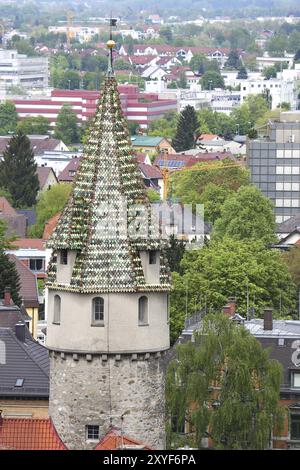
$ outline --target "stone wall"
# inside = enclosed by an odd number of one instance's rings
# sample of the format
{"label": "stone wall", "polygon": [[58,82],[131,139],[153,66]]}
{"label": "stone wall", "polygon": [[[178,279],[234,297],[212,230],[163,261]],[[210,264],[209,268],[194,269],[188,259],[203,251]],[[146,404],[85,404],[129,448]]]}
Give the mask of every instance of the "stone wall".
{"label": "stone wall", "polygon": [[[122,428],[125,434],[146,444],[156,449],[165,449],[165,409],[164,370],[163,361],[159,353],[138,355],[134,354],[122,355],[76,355],[51,352],[50,357],[51,368],[50,377],[50,404],[49,413],[61,438],[69,449],[92,449],[98,442],[86,440],[85,425],[100,425],[100,438],[104,436],[111,425]],[[123,423],[120,417],[124,414]]]}

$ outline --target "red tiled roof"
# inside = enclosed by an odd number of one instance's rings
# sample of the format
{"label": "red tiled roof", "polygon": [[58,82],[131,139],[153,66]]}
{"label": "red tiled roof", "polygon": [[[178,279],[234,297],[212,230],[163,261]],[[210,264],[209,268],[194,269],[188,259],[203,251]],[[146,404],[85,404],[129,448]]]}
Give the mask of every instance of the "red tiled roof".
{"label": "red tiled roof", "polygon": [[163,177],[161,172],[156,166],[150,165],[143,163],[139,163],[139,167],[141,171],[145,178],[152,179],[152,178],[161,179]]}
{"label": "red tiled roof", "polygon": [[25,249],[30,249],[45,250],[44,242],[43,239],[36,239],[24,238],[20,238],[16,240],[15,240],[12,242],[11,243],[12,246],[14,246]]}
{"label": "red tiled roof", "polygon": [[0,197],[0,212],[4,212],[2,213],[6,215],[16,216],[18,215],[14,208],[11,205],[7,200],[5,197]]}
{"label": "red tiled roof", "polygon": [[61,212],[60,212],[56,214],[46,222],[43,234],[43,240],[48,240],[52,234],[56,226],[61,214]]}
{"label": "red tiled roof", "polygon": [[5,418],[0,419],[0,449],[27,450],[68,450],[58,435],[50,418],[46,419],[19,419],[15,418],[11,419]]}
{"label": "red tiled roof", "polygon": [[199,138],[200,139],[206,141],[213,140],[218,138],[218,135],[212,134],[201,134]]}
{"label": "red tiled roof", "polygon": [[144,56],[144,55],[142,56],[130,56],[130,61],[135,65],[146,65],[148,64],[156,58],[152,55],[148,55]]}
{"label": "red tiled roof", "polygon": [[153,450],[152,448],[138,441],[127,436],[122,435],[120,431],[116,428],[112,428],[101,440],[96,446],[93,450],[116,450],[121,449],[125,447],[132,447],[136,449],[137,447],[142,450]]}

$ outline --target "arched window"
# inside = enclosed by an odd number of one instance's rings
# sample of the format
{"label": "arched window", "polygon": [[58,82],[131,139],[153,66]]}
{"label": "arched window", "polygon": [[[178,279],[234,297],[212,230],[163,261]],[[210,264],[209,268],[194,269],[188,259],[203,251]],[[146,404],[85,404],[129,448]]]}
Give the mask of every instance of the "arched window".
{"label": "arched window", "polygon": [[60,324],[61,318],[61,299],[59,295],[55,295],[54,298],[54,310],[53,323],[56,324]]}
{"label": "arched window", "polygon": [[104,325],[104,299],[101,297],[97,297],[93,299],[92,304],[92,322],[93,324]]}
{"label": "arched window", "polygon": [[139,298],[138,309],[138,324],[141,325],[148,325],[148,298],[145,296],[143,296]]}

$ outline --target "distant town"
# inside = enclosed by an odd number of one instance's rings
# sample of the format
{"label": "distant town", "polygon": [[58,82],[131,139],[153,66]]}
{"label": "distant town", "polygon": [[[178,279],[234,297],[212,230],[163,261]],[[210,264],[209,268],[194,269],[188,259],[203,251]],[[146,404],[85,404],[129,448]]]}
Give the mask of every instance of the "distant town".
{"label": "distant town", "polygon": [[296,2],[279,2],[273,10],[262,0],[230,10],[218,0],[209,7],[185,8],[181,1],[175,6],[164,0],[159,10],[152,2],[142,11],[133,0],[109,8],[105,2],[36,2],[0,2],[0,450],[53,450],[152,451],[245,450],[289,450],[300,449],[300,12]]}

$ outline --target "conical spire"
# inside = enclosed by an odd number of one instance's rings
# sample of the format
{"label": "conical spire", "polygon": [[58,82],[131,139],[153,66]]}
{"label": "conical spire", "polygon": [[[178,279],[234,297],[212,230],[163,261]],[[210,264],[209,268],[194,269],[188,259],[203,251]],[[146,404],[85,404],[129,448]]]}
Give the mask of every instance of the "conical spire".
{"label": "conical spire", "polygon": [[[115,78],[109,67],[93,126],[76,176],[72,193],[48,245],[54,250],[48,273],[48,287],[81,292],[115,292],[144,290],[170,290],[170,281],[166,260],[163,254],[164,243],[159,239],[159,234],[154,235],[156,227],[152,225],[151,209],[133,152],[127,125],[122,112],[120,99]],[[56,278],[56,252],[63,249],[72,250],[77,252],[70,285],[58,284]],[[140,251],[160,250],[160,278],[157,284],[146,284],[141,262]],[[135,230],[133,240],[128,231],[132,226],[139,227],[138,235]],[[149,224],[147,236],[142,232]],[[136,204],[144,207],[136,208]]]}

